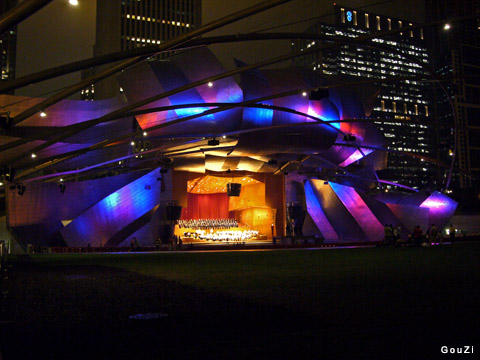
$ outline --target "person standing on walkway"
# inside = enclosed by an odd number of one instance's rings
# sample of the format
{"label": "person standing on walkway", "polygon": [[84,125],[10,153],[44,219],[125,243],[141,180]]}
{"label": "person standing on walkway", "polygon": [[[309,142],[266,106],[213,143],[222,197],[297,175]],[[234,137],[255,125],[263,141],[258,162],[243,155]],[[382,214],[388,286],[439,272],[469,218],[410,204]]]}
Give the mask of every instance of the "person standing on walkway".
{"label": "person standing on walkway", "polygon": [[437,243],[438,239],[438,230],[434,223],[432,225],[430,231],[430,244],[433,245]]}
{"label": "person standing on walkway", "polygon": [[452,245],[454,244],[455,238],[455,234],[456,230],[454,226],[452,225],[454,224],[450,224],[449,231],[450,240]]}
{"label": "person standing on walkway", "polygon": [[415,246],[417,246],[421,245],[423,236],[423,233],[419,225],[417,225],[414,230],[413,234],[414,242]]}

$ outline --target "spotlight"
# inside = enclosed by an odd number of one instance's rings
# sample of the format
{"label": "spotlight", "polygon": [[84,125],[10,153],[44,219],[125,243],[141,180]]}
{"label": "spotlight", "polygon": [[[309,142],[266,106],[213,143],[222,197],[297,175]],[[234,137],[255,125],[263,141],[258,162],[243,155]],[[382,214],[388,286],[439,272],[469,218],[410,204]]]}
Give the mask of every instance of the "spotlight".
{"label": "spotlight", "polygon": [[303,91],[305,92],[302,92],[302,96],[306,97],[307,96],[307,92]]}
{"label": "spotlight", "polygon": [[64,183],[60,183],[62,184],[59,184],[60,192],[63,194],[65,191],[66,187]]}
{"label": "spotlight", "polygon": [[321,100],[329,97],[329,90],[327,89],[317,89],[310,91],[309,98],[311,100]]}
{"label": "spotlight", "polygon": [[40,113],[41,118],[42,117],[46,117],[47,116],[46,112],[42,110]]}
{"label": "spotlight", "polygon": [[24,185],[20,184],[17,185],[18,193],[21,196],[23,196],[24,192],[25,192],[26,188]]}
{"label": "spotlight", "polygon": [[213,86],[213,83],[212,82],[208,82],[208,86],[211,87]]}
{"label": "spotlight", "polygon": [[79,4],[78,0],[69,0],[69,4],[74,5],[72,6],[77,6]]}
{"label": "spotlight", "polygon": [[143,136],[147,136],[147,132],[143,132]]}
{"label": "spotlight", "polygon": [[135,144],[135,142],[133,140],[130,144],[132,145],[130,146],[134,146]]}
{"label": "spotlight", "polygon": [[446,23],[443,28],[445,30],[449,30],[451,28],[450,24]]}
{"label": "spotlight", "polygon": [[34,153],[32,153],[31,156],[32,158],[36,158],[36,154]]}
{"label": "spotlight", "polygon": [[350,134],[346,134],[345,136],[344,134],[343,140],[346,141],[355,141],[356,139],[356,137],[354,135]]}
{"label": "spotlight", "polygon": [[212,139],[208,141],[208,145],[213,146],[218,146],[220,144],[219,140],[218,140],[215,138]]}

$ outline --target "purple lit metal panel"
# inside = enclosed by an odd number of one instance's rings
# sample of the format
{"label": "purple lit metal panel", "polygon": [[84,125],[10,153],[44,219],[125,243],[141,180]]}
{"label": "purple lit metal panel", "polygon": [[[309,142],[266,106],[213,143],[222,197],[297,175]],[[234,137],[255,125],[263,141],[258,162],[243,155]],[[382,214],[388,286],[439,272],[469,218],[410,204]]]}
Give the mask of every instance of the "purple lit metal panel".
{"label": "purple lit metal panel", "polygon": [[371,241],[381,241],[383,238],[383,226],[378,220],[359,195],[354,188],[334,183],[330,183],[331,187],[356,221]]}
{"label": "purple lit metal panel", "polygon": [[62,230],[61,233],[68,246],[85,246],[90,243],[93,246],[101,246],[107,243],[109,239],[125,227],[154,208],[160,202],[160,183],[157,179],[158,175],[158,170],[156,169],[133,182],[116,191],[97,203],[79,216]]}
{"label": "purple lit metal panel", "polygon": [[447,225],[454,213],[457,207],[458,203],[452,199],[445,195],[435,190],[428,198],[424,200],[420,206],[422,208],[429,208],[429,226],[435,224],[437,228],[442,229]]}
{"label": "purple lit metal panel", "polygon": [[307,210],[312,219],[326,241],[339,241],[339,238],[337,234],[327,218],[320,205],[317,197],[312,187],[311,182],[313,180],[308,180],[304,186]]}
{"label": "purple lit metal panel", "polygon": [[429,218],[429,208],[422,208],[415,206],[396,204],[387,204],[388,208],[393,212],[398,219],[405,227],[411,234],[416,226],[418,224],[424,233],[427,229]]}
{"label": "purple lit metal panel", "polygon": [[367,241],[369,240],[365,233],[339,198],[330,185],[330,182],[325,184],[323,180],[311,180],[310,183],[321,207],[325,215],[334,229],[339,238],[339,241]]}

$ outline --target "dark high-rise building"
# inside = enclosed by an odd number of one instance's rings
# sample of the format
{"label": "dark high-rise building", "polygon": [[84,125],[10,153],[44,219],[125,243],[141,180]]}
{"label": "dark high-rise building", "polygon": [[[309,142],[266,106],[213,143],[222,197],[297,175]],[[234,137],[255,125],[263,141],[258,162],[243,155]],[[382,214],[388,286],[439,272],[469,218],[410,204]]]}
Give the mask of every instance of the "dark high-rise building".
{"label": "dark high-rise building", "polygon": [[[426,0],[425,5],[427,23],[444,19],[445,23],[432,28],[429,36],[432,52],[432,62],[436,72],[440,76],[453,76],[453,83],[445,83],[446,94],[437,87],[435,92],[436,104],[435,112],[439,123],[439,157],[442,162],[447,163],[451,162],[451,157],[455,154],[455,172],[452,181],[454,188],[469,188],[480,181],[480,89],[479,85],[480,81],[480,0]],[[477,17],[449,23],[449,20],[473,15]],[[448,176],[446,171],[444,177]]]}
{"label": "dark high-rise building", "polygon": [[[0,58],[1,80],[2,81],[10,80],[15,78],[15,70],[16,48],[16,39],[17,41],[16,27],[7,30],[4,34],[0,34]],[[2,0],[0,3],[0,15],[3,14],[12,8],[17,5],[17,0]]]}
{"label": "dark high-rise building", "polygon": [[[407,30],[398,33],[371,39],[365,45],[349,41],[365,35],[399,29],[413,24],[408,21],[367,12],[361,10],[335,5],[335,20],[333,24],[317,23],[305,32],[323,35],[326,40],[320,41],[298,41],[293,43],[295,51],[318,46],[326,46],[335,44],[334,38],[339,39],[346,44],[296,59],[296,64],[327,76],[340,77],[346,81],[358,81],[399,77],[413,77],[422,75],[427,72],[422,65],[429,65],[429,57],[424,38],[424,29]],[[405,184],[415,188],[435,186],[435,131],[427,85],[419,81],[411,80],[377,82],[380,91],[371,117],[385,136],[388,150],[393,150],[388,153],[387,170],[380,174],[382,178]]]}
{"label": "dark high-rise building", "polygon": [[[96,39],[94,49],[94,56],[98,56],[130,49],[140,46],[158,44],[194,29],[201,25],[201,0],[111,0],[107,1],[97,1]],[[110,78],[96,84],[89,88],[82,91],[82,98],[87,99],[100,99],[119,95],[120,89],[114,78]],[[85,76],[91,75],[92,71],[84,73]]]}

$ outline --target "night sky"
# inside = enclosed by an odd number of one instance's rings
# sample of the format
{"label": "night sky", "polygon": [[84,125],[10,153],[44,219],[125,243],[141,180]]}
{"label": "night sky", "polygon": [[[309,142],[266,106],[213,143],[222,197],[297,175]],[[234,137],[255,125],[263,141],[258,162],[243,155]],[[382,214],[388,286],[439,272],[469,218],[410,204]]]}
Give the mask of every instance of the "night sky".
{"label": "night sky", "polygon": [[[18,77],[52,67],[87,58],[92,56],[95,34],[96,0],[79,0],[80,5],[76,7],[69,5],[67,0],[54,0],[44,8],[20,24],[18,28],[16,77]],[[333,2],[322,0],[295,0],[289,3],[207,34],[206,36],[245,33],[267,29],[280,25],[298,22],[294,25],[285,26],[270,30],[276,32],[301,32],[317,21],[326,21],[333,12]],[[233,67],[233,57],[251,63],[291,52],[289,40],[272,41],[215,45],[210,47],[217,55],[228,70]],[[395,0],[391,1],[371,0],[346,0],[338,3],[345,6],[362,7],[367,11],[394,17],[403,18],[416,22],[424,22],[423,2],[416,0]],[[202,18],[204,24],[226,15],[260,2],[259,0],[226,1],[222,0],[203,0]],[[29,86],[18,90],[16,95],[37,96],[47,96],[48,92],[74,83],[80,80],[80,74],[76,73],[46,82]],[[319,19],[304,21],[319,16]],[[375,6],[367,6],[370,4],[380,4]]]}

